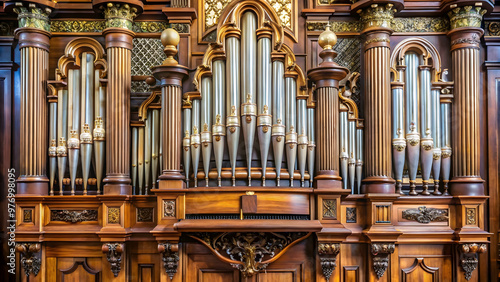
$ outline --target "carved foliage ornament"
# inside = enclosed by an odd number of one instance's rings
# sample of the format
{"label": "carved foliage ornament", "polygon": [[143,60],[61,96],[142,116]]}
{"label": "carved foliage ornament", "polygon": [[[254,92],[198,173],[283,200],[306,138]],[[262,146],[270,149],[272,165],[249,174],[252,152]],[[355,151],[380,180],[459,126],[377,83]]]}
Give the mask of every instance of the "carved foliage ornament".
{"label": "carved foliage ornament", "polygon": [[76,222],[93,221],[97,221],[98,219],[98,211],[96,210],[51,210],[51,215],[50,220],[53,221],[60,221],[76,223]]}
{"label": "carved foliage ornament", "polygon": [[320,261],[322,269],[323,274],[325,277],[328,282],[332,274],[336,267],[336,257],[340,251],[340,244],[332,243],[321,243],[319,244],[318,245],[318,253],[320,256]]}
{"label": "carved foliage ornament", "polygon": [[41,265],[41,261],[38,253],[39,253],[41,249],[41,245],[38,243],[20,243],[16,245],[16,251],[21,253],[21,257],[20,262],[23,269],[28,278],[32,273],[36,278],[40,270]]}
{"label": "carved foliage ornament", "polygon": [[118,207],[111,207],[113,208],[108,208],[108,223],[119,224],[120,222],[120,208]]}
{"label": "carved foliage ornament", "polygon": [[164,200],[163,203],[163,217],[173,217],[177,216],[175,214],[176,204],[175,200]]}
{"label": "carved foliage ornament", "polygon": [[395,248],[395,243],[373,243],[371,246],[371,250],[373,257],[374,255],[373,262],[373,268],[379,279],[383,276],[388,267],[389,263],[389,256],[394,252]]}
{"label": "carved foliage ornament", "polygon": [[131,30],[133,25],[133,20],[137,15],[137,9],[127,4],[112,3],[108,3],[100,7],[103,11],[106,21],[106,28],[110,28],[114,27],[125,28]]}
{"label": "carved foliage ornament", "polygon": [[[230,263],[233,267],[240,270],[244,277],[250,277],[263,270],[271,263],[277,259],[290,247],[308,237],[312,233],[238,233],[230,232],[228,233],[198,233],[189,236],[199,241],[211,249],[213,253],[223,261]],[[225,252],[229,257],[223,255]]]}
{"label": "carved foliage ornament", "polygon": [[485,27],[486,34],[484,35],[491,36],[500,36],[500,22],[485,22],[486,29]]}
{"label": "carved foliage ornament", "polygon": [[409,209],[402,212],[402,216],[404,219],[416,221],[420,223],[427,224],[434,221],[442,222],[444,221],[448,221],[448,210],[444,209],[426,208],[426,206],[422,206],[415,209]]}
{"label": "carved foliage ornament", "polygon": [[459,246],[460,256],[460,263],[462,268],[465,273],[466,280],[470,280],[472,276],[472,272],[477,268],[478,264],[478,253],[484,253],[487,249],[486,244],[468,243],[470,244],[463,244]]}
{"label": "carved foliage ornament", "polygon": [[18,23],[20,28],[26,27],[35,28],[41,29],[46,31],[50,31],[50,23],[49,14],[51,13],[51,9],[47,8],[40,8],[36,6],[36,5],[32,3],[28,4],[28,7],[23,6],[23,3],[16,3],[16,7],[14,8],[14,12],[18,14]]}
{"label": "carved foliage ornament", "polygon": [[102,251],[106,253],[108,262],[110,263],[112,273],[114,274],[114,277],[117,277],[121,269],[122,251],[123,253],[124,248],[123,244],[119,243],[105,243],[102,248]]}
{"label": "carved foliage ornament", "polygon": [[171,281],[176,273],[177,273],[179,257],[178,254],[178,244],[162,243],[157,246],[159,250],[162,254],[162,259],[164,268],[166,273],[170,279]]}
{"label": "carved foliage ornament", "polygon": [[335,199],[323,199],[323,218],[332,219],[336,219],[337,217],[337,200]]}
{"label": "carved foliage ornament", "polygon": [[448,16],[450,17],[450,24],[452,29],[463,27],[481,27],[481,23],[483,15],[488,11],[480,7],[464,6],[455,8],[448,12]]}
{"label": "carved foliage ornament", "polygon": [[385,6],[376,4],[373,4],[369,7],[358,11],[361,17],[361,21],[363,24],[365,29],[372,27],[382,27],[391,28],[392,21],[394,17],[394,13],[397,11],[394,9],[392,4],[386,4]]}

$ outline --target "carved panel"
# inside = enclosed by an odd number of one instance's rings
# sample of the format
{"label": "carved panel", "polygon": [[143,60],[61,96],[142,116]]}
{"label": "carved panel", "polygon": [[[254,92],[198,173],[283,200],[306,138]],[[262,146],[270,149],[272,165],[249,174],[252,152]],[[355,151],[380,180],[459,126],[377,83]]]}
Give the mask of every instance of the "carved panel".
{"label": "carved panel", "polygon": [[153,217],[154,209],[149,207],[144,207],[146,208],[137,208],[136,210],[137,218],[137,222],[153,222]]}
{"label": "carved panel", "polygon": [[356,223],[357,221],[357,209],[354,207],[347,207],[346,210],[346,222],[349,223]]}
{"label": "carved panel", "polygon": [[26,276],[29,277],[32,273],[34,278],[37,276],[40,270],[41,264],[40,254],[41,248],[41,244],[37,243],[21,243],[16,245],[16,251],[21,253],[20,262],[21,266],[24,271]]}
{"label": "carved panel", "polygon": [[485,22],[485,35],[488,36],[500,36],[500,22],[486,21]]}
{"label": "carved panel", "polygon": [[476,208],[466,208],[466,224],[469,225],[475,225],[477,224],[476,215]]}
{"label": "carved panel", "polygon": [[159,38],[133,38],[133,48],[131,56],[131,76],[145,76],[152,75],[150,67],[160,65],[167,58],[163,51],[164,48]]}
{"label": "carved panel", "polygon": [[337,219],[337,200],[335,199],[323,199],[323,219]]}
{"label": "carved panel", "polygon": [[163,203],[163,217],[175,217],[176,215],[176,201],[174,200],[164,200]]}
{"label": "carved panel", "polygon": [[119,224],[120,222],[120,208],[118,207],[110,207],[112,208],[108,208],[108,223]]}
{"label": "carved panel", "polygon": [[377,223],[389,223],[391,222],[390,211],[391,206],[389,205],[377,205],[375,206],[375,210],[376,216],[375,214],[376,222]]}
{"label": "carved panel", "polygon": [[87,258],[75,258],[72,266],[66,269],[60,269],[61,274],[62,272],[63,281],[69,280],[70,281],[80,280],[89,281],[93,281],[98,282],[100,277],[100,270],[96,270],[89,266],[87,262]]}
{"label": "carved panel", "polygon": [[426,206],[422,206],[415,209],[407,209],[402,212],[402,217],[405,219],[419,222],[420,223],[427,224],[434,221],[439,222],[448,221],[448,210],[446,209],[427,208]]}
{"label": "carved panel", "polygon": [[96,221],[98,220],[98,210],[51,210],[50,219],[52,221],[61,221],[75,223],[77,222]]}
{"label": "carved panel", "polygon": [[[439,267],[430,267],[424,262],[424,258],[415,258],[414,263],[410,267],[401,269],[402,282],[413,281],[416,277],[420,278],[425,277],[425,281],[431,281],[435,282],[439,281]],[[422,275],[415,276],[411,274],[413,274],[422,270],[425,273]]]}
{"label": "carved panel", "polygon": [[33,222],[33,209],[23,209],[23,222],[28,223],[29,223]]}
{"label": "carved panel", "polygon": [[371,252],[373,256],[373,268],[379,280],[383,276],[388,267],[390,254],[394,253],[395,247],[395,243],[373,243],[371,247]]}
{"label": "carved panel", "polygon": [[121,243],[105,243],[102,247],[102,251],[107,254],[106,255],[107,259],[110,264],[111,270],[114,276],[116,278],[121,270],[122,253],[124,249],[124,245]]}

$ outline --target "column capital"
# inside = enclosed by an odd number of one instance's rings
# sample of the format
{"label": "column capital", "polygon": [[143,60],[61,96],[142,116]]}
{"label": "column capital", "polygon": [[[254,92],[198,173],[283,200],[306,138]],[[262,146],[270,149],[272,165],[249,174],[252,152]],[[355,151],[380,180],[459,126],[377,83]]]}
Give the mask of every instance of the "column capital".
{"label": "column capital", "polygon": [[132,31],[134,18],[143,11],[143,4],[141,1],[133,0],[122,0],[118,2],[110,2],[107,0],[94,0],[92,3],[95,11],[103,13],[106,20],[105,28],[120,28],[127,29]]}
{"label": "column capital", "polygon": [[[480,6],[466,6],[456,7],[455,3],[455,7],[450,10],[447,14],[450,19],[450,26],[452,30],[460,28],[480,28],[482,20],[483,15],[488,11]],[[451,7],[454,5],[450,5],[450,9]]]}
{"label": "column capital", "polygon": [[385,2],[381,3],[379,1],[367,0],[359,1],[352,5],[352,11],[357,13],[360,15],[361,19],[360,19],[363,26],[362,34],[373,30],[387,30],[392,32],[392,22],[394,17],[394,13],[403,8],[403,1],[399,0],[389,0]]}

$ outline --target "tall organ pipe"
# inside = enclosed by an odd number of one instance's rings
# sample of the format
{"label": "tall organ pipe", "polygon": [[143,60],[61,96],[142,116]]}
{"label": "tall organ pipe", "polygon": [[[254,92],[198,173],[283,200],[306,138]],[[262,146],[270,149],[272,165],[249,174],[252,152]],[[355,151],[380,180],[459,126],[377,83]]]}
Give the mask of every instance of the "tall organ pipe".
{"label": "tall organ pipe", "polygon": [[131,130],[132,140],[132,165],[131,178],[133,194],[136,195],[137,193],[136,189],[137,187],[137,182],[138,162],[138,129],[135,125]]}
{"label": "tall organ pipe", "polygon": [[351,189],[351,193],[354,194],[355,175],[356,161],[356,154],[355,150],[356,138],[356,119],[353,119],[348,121],[348,130],[349,140],[348,147],[349,157],[348,161],[349,179],[349,188]]}
{"label": "tall organ pipe", "polygon": [[410,52],[405,54],[405,62],[406,66],[405,79],[406,119],[406,135],[408,158],[408,167],[410,182],[410,190],[409,195],[419,195],[416,191],[416,178],[420,154],[420,135],[418,131],[419,127],[418,114],[419,107],[418,106],[418,68],[419,60],[417,54],[412,52]]}
{"label": "tall organ pipe", "polygon": [[79,135],[80,129],[80,70],[71,70],[70,68],[68,78],[68,120],[69,138],[67,143],[68,151],[68,157],[70,177],[71,187],[71,195],[75,195],[75,183],[77,171],[80,145]]}
{"label": "tall organ pipe", "polygon": [[266,185],[265,181],[266,177],[267,162],[271,140],[271,135],[272,117],[270,113],[271,105],[271,71],[272,67],[271,60],[271,39],[270,37],[271,33],[264,30],[259,30],[258,33],[259,38],[258,43],[257,57],[259,58],[257,61],[257,103],[258,116],[257,119],[258,135],[260,150],[262,173],[262,186]]}
{"label": "tall organ pipe", "polygon": [[147,117],[147,118],[145,122],[145,126],[144,153],[144,161],[145,185],[145,189],[144,194],[147,195],[149,190],[150,185],[151,165],[151,157],[152,149],[151,151],[152,139],[152,128],[151,124],[152,122],[152,112],[148,110]]}
{"label": "tall organ pipe", "polygon": [[152,125],[152,149],[151,159],[152,182],[152,187],[155,188],[156,186],[157,181],[159,173],[158,168],[159,159],[159,155],[160,137],[159,138],[160,130],[159,126],[160,122],[160,112],[158,109],[154,109],[153,111],[152,109],[152,122],[151,127]]}
{"label": "tall organ pipe", "polygon": [[59,90],[58,97],[58,113],[57,115],[59,118],[57,133],[58,139],[57,156],[58,162],[59,188],[60,195],[63,195],[63,179],[65,174],[67,159],[67,149],[66,144],[68,128],[68,90]]}
{"label": "tall organ pipe", "polygon": [[440,87],[433,87],[431,94],[431,119],[432,127],[431,127],[433,143],[433,161],[432,165],[434,182],[434,195],[441,195],[441,192],[439,190],[439,185],[441,165],[441,147],[440,149],[441,141],[441,129],[440,118],[441,120],[440,111]]}
{"label": "tall organ pipe", "polygon": [[81,85],[82,89],[81,94],[81,120],[80,120],[83,130],[80,135],[81,159],[82,165],[83,191],[83,195],[87,194],[88,181],[90,172],[90,168],[92,157],[92,134],[94,123],[94,90],[95,92],[94,83],[95,78],[94,65],[95,55],[84,52],[81,59]]}
{"label": "tall organ pipe", "polygon": [[285,124],[286,126],[286,134],[285,138],[287,162],[287,166],[289,174],[290,182],[290,186],[294,187],[293,186],[295,165],[297,152],[297,143],[296,122],[296,82],[294,76],[287,76],[285,79],[285,101],[287,110],[285,114],[286,118]]}
{"label": "tall organ pipe", "polygon": [[226,54],[227,58],[226,60],[227,64],[226,81],[227,85],[226,94],[226,114],[227,114],[226,118],[227,138],[232,178],[232,185],[235,186],[235,172],[240,132],[240,82],[240,41],[236,33],[232,33],[229,37],[226,38]]}
{"label": "tall organ pipe", "polygon": [[448,186],[450,177],[451,167],[451,161],[452,149],[450,145],[451,143],[451,133],[450,129],[451,113],[451,104],[448,102],[441,102],[441,151],[442,155],[441,164],[441,170],[444,188],[443,195],[449,195],[448,190]]}
{"label": "tall organ pipe", "polygon": [[357,190],[359,194],[360,192],[362,176],[363,158],[363,129],[359,127],[356,130],[356,159],[357,157],[356,166],[356,170]]}
{"label": "tall organ pipe", "polygon": [[201,143],[199,131],[200,127],[200,100],[194,100],[192,103],[192,122],[191,147],[191,151],[193,167],[194,179],[194,187],[197,187],[198,180],[197,179],[198,170],[200,158],[201,148]]}
{"label": "tall organ pipe", "polygon": [[215,159],[217,172],[218,182],[218,186],[221,187],[221,173],[223,158],[224,151],[225,133],[225,126],[223,123],[223,117],[225,117],[225,96],[224,98],[225,90],[225,64],[224,60],[218,60],[213,61],[213,118],[215,123],[212,128],[213,136],[214,155]]}
{"label": "tall organ pipe", "polygon": [[420,69],[421,80],[420,78],[421,100],[421,131],[423,138],[421,138],[421,166],[423,185],[422,195],[430,195],[428,189],[433,159],[433,140],[431,134],[431,97],[430,66],[421,66]]}
{"label": "tall organ pipe", "polygon": [[190,150],[191,142],[191,108],[189,107],[184,107],[183,112],[184,117],[183,118],[183,130],[184,134],[183,143],[183,157],[185,177],[187,185],[188,188],[189,186],[190,173],[191,159],[191,148]]}
{"label": "tall organ pipe", "polygon": [[212,121],[211,117],[212,101],[212,78],[208,76],[202,77],[201,92],[201,118],[200,122],[203,129],[201,133],[201,148],[202,152],[203,166],[205,178],[205,186],[208,187],[209,183],[209,173],[211,156],[212,146],[212,136],[211,131]]}
{"label": "tall organ pipe", "polygon": [[106,86],[100,83],[100,71],[95,69],[95,74],[94,111],[95,118],[94,135],[94,154],[95,168],[97,191],[98,196],[101,192],[101,185],[103,177],[104,172],[105,140],[105,127],[103,118],[105,117],[105,108]]}
{"label": "tall organ pipe", "polygon": [[315,155],[315,146],[316,148],[315,139],[315,109],[313,108],[308,108],[307,111],[308,118],[307,119],[307,133],[309,142],[308,143],[308,156],[307,154],[308,162],[308,170],[310,177],[310,185],[312,188],[313,184],[314,175]]}
{"label": "tall organ pipe", "polygon": [[248,174],[248,185],[251,186],[251,167],[254,141],[255,139],[256,120],[257,108],[255,102],[257,97],[256,92],[256,65],[257,47],[256,30],[257,22],[256,15],[252,12],[245,12],[242,17],[241,30],[242,28],[241,49],[241,75],[242,79],[241,84],[241,101],[245,102],[241,106],[241,121],[244,139]]}
{"label": "tall organ pipe", "polygon": [[285,139],[284,110],[285,95],[284,90],[284,62],[276,58],[273,62],[273,70],[272,79],[273,83],[272,90],[272,109],[273,107],[272,116],[273,121],[272,132],[272,138],[274,157],[276,172],[276,185],[280,187],[280,177]]}
{"label": "tall organ pipe", "polygon": [[143,188],[144,182],[144,153],[145,131],[144,126],[140,126],[138,129],[138,167],[138,185],[137,183],[138,191],[138,195],[142,195]]}
{"label": "tall organ pipe", "polygon": [[339,121],[340,129],[340,167],[341,171],[340,172],[342,179],[342,188],[347,190],[348,186],[348,161],[349,157],[348,150],[348,144],[349,140],[348,133],[348,116],[347,109],[340,112],[340,123]]}
{"label": "tall organ pipe", "polygon": [[401,81],[403,73],[403,68],[399,67],[398,71],[399,73],[398,81],[392,82],[392,119],[393,123],[392,130],[392,137],[394,172],[395,176],[397,193],[403,194],[402,190],[403,170],[404,170],[405,158],[406,141],[404,137],[405,129],[405,122],[404,120],[405,114],[403,90],[404,86],[404,82]]}
{"label": "tall organ pipe", "polygon": [[[49,177],[50,195],[54,195],[54,190],[53,190],[57,165],[57,128],[58,130],[57,121],[57,112],[58,105],[55,99],[52,101],[49,100],[50,105],[49,108],[49,138],[50,142],[49,151],[49,169],[50,173]],[[63,91],[58,91],[61,92]]]}
{"label": "tall organ pipe", "polygon": [[299,99],[297,102],[297,135],[298,133],[297,144],[298,167],[301,177],[301,187],[304,187],[306,166],[307,161],[308,143],[308,137],[307,118],[306,99]]}

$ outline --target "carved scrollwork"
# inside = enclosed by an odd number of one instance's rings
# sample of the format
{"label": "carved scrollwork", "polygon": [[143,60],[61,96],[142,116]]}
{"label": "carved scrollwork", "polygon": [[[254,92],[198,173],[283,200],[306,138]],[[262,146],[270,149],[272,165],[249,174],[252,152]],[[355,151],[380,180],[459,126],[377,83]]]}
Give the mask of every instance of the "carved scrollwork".
{"label": "carved scrollwork", "polygon": [[32,273],[36,277],[40,270],[41,264],[41,260],[38,253],[40,252],[41,248],[41,244],[37,243],[20,243],[16,245],[16,251],[21,253],[21,257],[20,262],[23,269],[28,278]]}
{"label": "carved scrollwork", "polygon": [[163,217],[175,217],[175,214],[176,204],[175,200],[164,200],[163,203]]}
{"label": "carved scrollwork", "polygon": [[97,221],[98,219],[98,211],[96,210],[51,210],[51,215],[50,220],[53,221],[61,221],[75,223],[79,222],[92,221]]}
{"label": "carved scrollwork", "polygon": [[323,218],[334,219],[338,218],[337,217],[337,200],[335,199],[325,199],[321,202],[323,202]]}
{"label": "carved scrollwork", "polygon": [[466,280],[470,280],[472,276],[472,272],[477,268],[478,264],[478,253],[484,253],[487,249],[486,244],[469,243],[467,244],[463,244],[459,246],[460,256],[460,264],[462,268],[465,273]]}
{"label": "carved scrollwork", "polygon": [[[209,248],[221,260],[228,263],[235,268],[241,271],[244,277],[250,277],[263,270],[271,263],[280,257],[287,249],[308,237],[312,233],[254,233],[256,232],[238,233],[231,232],[227,233],[196,233],[189,236],[199,241]],[[228,256],[223,255],[225,252]]]}
{"label": "carved scrollwork", "polygon": [[337,265],[336,264],[336,258],[340,250],[340,244],[334,243],[319,243],[318,246],[318,253],[320,257],[320,261],[322,269],[323,274],[328,282],[330,278]]}
{"label": "carved scrollwork", "polygon": [[435,221],[448,221],[448,210],[444,209],[426,208],[425,206],[421,206],[416,209],[409,209],[402,212],[402,216],[404,219],[411,220],[426,224]]}
{"label": "carved scrollwork", "polygon": [[105,243],[102,247],[102,251],[107,254],[107,259],[110,264],[112,273],[114,274],[114,277],[117,277],[121,269],[121,266],[122,254],[124,250],[124,245],[121,243]]}
{"label": "carved scrollwork", "polygon": [[162,259],[164,268],[166,273],[170,279],[171,281],[176,273],[177,273],[179,257],[178,254],[178,244],[163,243],[159,243],[158,248],[159,252],[162,253]]}
{"label": "carved scrollwork", "polygon": [[388,267],[389,263],[389,256],[394,252],[395,248],[395,243],[373,243],[371,246],[371,250],[373,257],[374,255],[373,262],[373,268],[379,280],[383,276]]}

